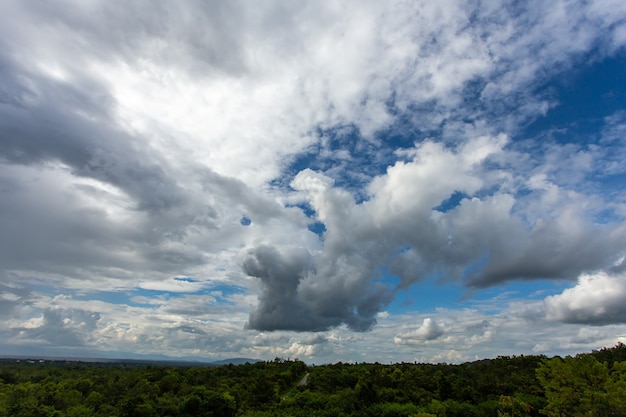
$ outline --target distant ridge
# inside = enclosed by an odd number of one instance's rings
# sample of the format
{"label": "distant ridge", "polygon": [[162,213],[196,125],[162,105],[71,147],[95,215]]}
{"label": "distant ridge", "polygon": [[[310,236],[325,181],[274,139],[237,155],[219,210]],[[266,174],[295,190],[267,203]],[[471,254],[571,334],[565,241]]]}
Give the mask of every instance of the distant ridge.
{"label": "distant ridge", "polygon": [[249,363],[263,362],[262,361],[258,359],[242,358],[230,358],[232,359],[227,359],[216,361],[210,362],[211,366],[212,365],[218,366],[231,364],[235,365],[239,365]]}
{"label": "distant ridge", "polygon": [[263,360],[247,358],[231,358],[214,361],[206,360],[164,357],[165,358],[98,358],[76,357],[61,357],[39,356],[4,355],[0,357],[0,361],[5,362],[9,361],[13,362],[16,361],[38,363],[44,363],[48,362],[57,363],[81,363],[104,364],[139,365],[183,366],[210,366],[237,365],[260,362]]}

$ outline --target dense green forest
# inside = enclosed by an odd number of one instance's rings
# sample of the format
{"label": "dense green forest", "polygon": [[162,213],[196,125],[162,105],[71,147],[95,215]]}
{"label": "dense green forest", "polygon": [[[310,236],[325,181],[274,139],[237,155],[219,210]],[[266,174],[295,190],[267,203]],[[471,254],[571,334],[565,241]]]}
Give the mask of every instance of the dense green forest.
{"label": "dense green forest", "polygon": [[615,347],[573,357],[513,356],[456,365],[403,363],[390,365],[341,363],[311,367],[300,361],[278,359],[269,362],[211,367],[185,367],[61,362],[5,361],[0,364],[0,416],[233,416],[376,416],[389,417],[412,416],[626,416],[626,345],[620,344]]}

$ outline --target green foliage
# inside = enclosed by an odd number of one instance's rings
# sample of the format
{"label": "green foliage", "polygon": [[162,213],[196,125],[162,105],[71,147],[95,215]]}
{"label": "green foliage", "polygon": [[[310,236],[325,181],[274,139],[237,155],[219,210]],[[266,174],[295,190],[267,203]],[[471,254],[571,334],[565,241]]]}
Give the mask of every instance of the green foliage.
{"label": "green foliage", "polygon": [[612,367],[615,362],[621,362],[626,361],[626,344],[619,342],[615,347],[609,348],[604,348],[597,351],[592,352],[591,355],[595,357],[598,361],[602,363],[606,362],[609,367]]}
{"label": "green foliage", "polygon": [[[626,416],[626,349],[619,345],[613,348],[574,357],[548,359],[540,356],[503,357],[459,365],[402,363],[393,365],[369,364],[335,364],[309,368],[302,362],[281,359],[237,366],[203,367],[179,367],[97,364],[0,362],[0,416],[56,417],[81,416],[185,417],[191,416],[230,417],[240,416],[261,417],[345,417],[349,416],[374,417],[469,417],[473,416],[500,417],[553,416]],[[307,372],[309,376],[306,387],[297,384]]]}
{"label": "green foliage", "polygon": [[535,408],[520,395],[510,396],[506,396],[502,395],[498,403],[498,417],[521,417],[530,416],[532,412]]}
{"label": "green foliage", "polygon": [[416,405],[409,403],[403,403],[405,404],[390,402],[384,403],[379,403],[375,405],[368,409],[368,414],[372,416],[387,417],[409,417],[415,414],[420,412],[418,407]]}
{"label": "green foliage", "polygon": [[545,391],[547,404],[543,411],[547,416],[554,417],[568,416],[579,417],[591,416],[596,417],[626,415],[626,403],[624,399],[626,395],[626,362],[614,362],[610,368],[606,362],[601,363],[593,355],[584,354],[573,357],[546,359],[537,370],[537,376]]}

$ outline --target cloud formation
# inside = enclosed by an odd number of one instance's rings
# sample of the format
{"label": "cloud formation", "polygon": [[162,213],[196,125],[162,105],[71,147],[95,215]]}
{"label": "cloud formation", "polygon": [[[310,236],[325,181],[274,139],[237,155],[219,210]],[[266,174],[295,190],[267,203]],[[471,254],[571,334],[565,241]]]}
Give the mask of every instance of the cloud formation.
{"label": "cloud formation", "polygon": [[626,296],[626,276],[623,272],[618,274],[609,274],[605,272],[601,272],[591,275],[581,275],[576,286],[566,289],[562,293],[548,297],[545,301],[548,319],[562,321],[568,323],[576,323],[598,325],[621,323],[626,322],[626,308],[623,301]]}
{"label": "cloud formation", "polygon": [[[563,91],[576,88],[576,77],[597,64],[624,62],[626,6],[614,0],[535,2],[378,2],[266,2],[252,9],[246,2],[178,2],[130,0],[122,7],[107,1],[38,3],[8,0],[0,4],[0,310],[0,334],[5,350],[36,346],[120,352],[130,345],[137,354],[163,352],[193,356],[292,355],[333,358],[355,356],[352,344],[365,352],[384,339],[404,355],[414,355],[415,340],[451,343],[450,359],[470,358],[468,348],[486,354],[485,341],[507,352],[507,336],[529,351],[545,352],[560,346],[587,347],[592,339],[609,344],[610,325],[616,335],[626,319],[614,295],[623,293],[623,272],[618,266],[626,245],[626,200],[623,187],[626,121],[621,85],[609,86],[594,114],[559,115]],[[434,281],[475,295],[532,281],[549,293],[498,306],[495,319],[478,308],[465,320],[446,309],[403,314],[397,304],[402,297],[427,298],[425,283]],[[522,342],[524,320],[532,320],[546,340],[534,346]],[[559,331],[562,322],[578,325],[577,339]],[[541,311],[516,320],[514,311]],[[550,288],[552,282],[566,282],[572,288]]]}
{"label": "cloud formation", "polygon": [[[471,288],[482,288],[518,279],[573,279],[582,273],[606,268],[623,255],[626,238],[623,225],[609,227],[589,221],[586,200],[568,190],[548,181],[544,175],[538,174],[529,178],[511,168],[506,161],[506,136],[489,137],[481,136],[452,149],[439,143],[425,142],[403,152],[404,159],[387,168],[386,173],[373,179],[368,188],[369,199],[359,203],[346,191],[334,186],[331,178],[309,170],[301,171],[292,182],[293,189],[302,193],[315,212],[315,220],[325,225],[323,250],[304,265],[295,259],[273,257],[265,263],[275,268],[285,262],[289,273],[267,274],[272,280],[250,322],[252,328],[269,329],[316,330],[344,322],[356,330],[368,330],[375,321],[375,315],[389,303],[394,292],[433,276],[459,281]],[[394,288],[372,282],[385,266],[401,280]],[[291,321],[281,323],[272,316],[266,318],[262,311],[279,313]],[[455,206],[447,202],[456,192],[464,196]],[[293,317],[307,318],[294,324]],[[249,271],[244,265],[244,270],[250,275],[262,277]],[[522,186],[526,193],[520,197]]]}
{"label": "cloud formation", "polygon": [[445,334],[445,330],[438,324],[430,318],[425,318],[420,326],[416,330],[398,335],[394,338],[394,343],[399,344],[419,344],[437,339]]}

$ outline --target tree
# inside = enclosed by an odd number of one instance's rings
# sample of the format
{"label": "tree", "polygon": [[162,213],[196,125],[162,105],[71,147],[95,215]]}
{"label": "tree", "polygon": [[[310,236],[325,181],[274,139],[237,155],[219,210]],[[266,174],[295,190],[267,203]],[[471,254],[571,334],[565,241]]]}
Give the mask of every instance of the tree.
{"label": "tree", "polygon": [[606,363],[600,363],[593,356],[585,354],[574,357],[556,358],[544,361],[537,370],[537,376],[545,391],[547,404],[543,411],[546,415],[553,417],[571,416],[576,417],[599,417],[622,416],[626,411],[624,396],[626,392],[626,362],[616,362],[610,370]]}
{"label": "tree", "polygon": [[530,416],[533,409],[531,405],[527,403],[517,396],[508,396],[502,395],[498,403],[498,417],[523,417]]}

